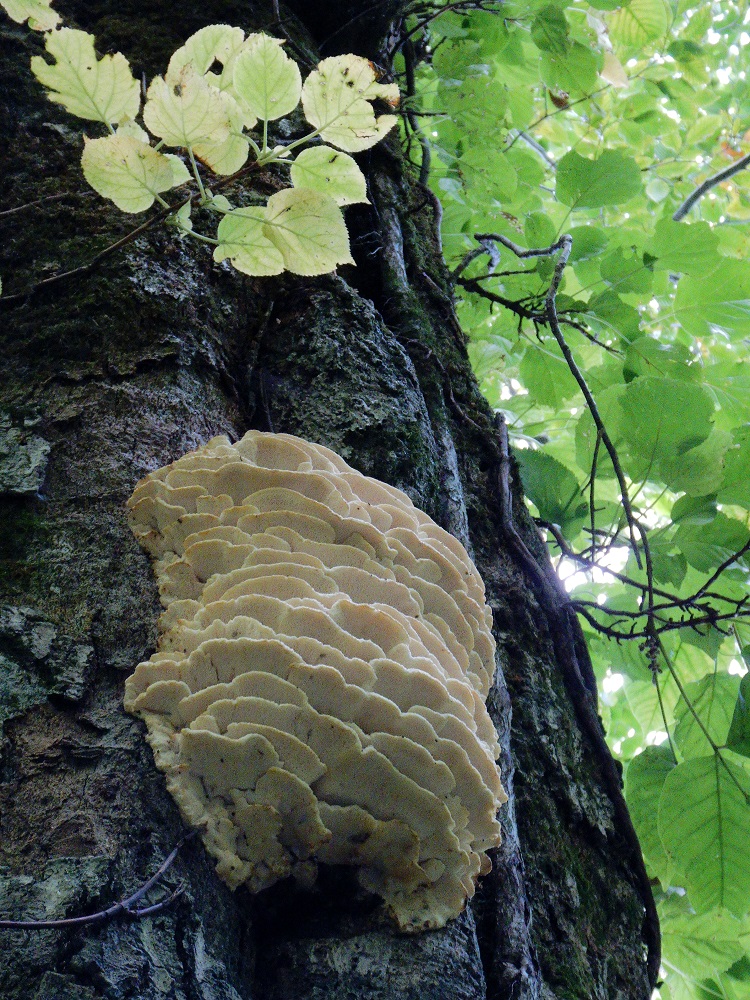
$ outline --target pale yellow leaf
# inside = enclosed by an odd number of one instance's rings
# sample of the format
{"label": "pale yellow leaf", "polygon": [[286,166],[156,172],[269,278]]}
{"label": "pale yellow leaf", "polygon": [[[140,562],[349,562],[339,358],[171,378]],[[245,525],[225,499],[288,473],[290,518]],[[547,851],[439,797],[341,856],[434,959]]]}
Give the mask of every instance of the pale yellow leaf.
{"label": "pale yellow leaf", "polygon": [[195,155],[212,169],[216,174],[229,175],[240,169],[247,160],[249,152],[249,144],[247,139],[242,133],[246,118],[236,101],[228,92],[217,91],[227,110],[231,132],[223,141],[196,143],[193,148]]}
{"label": "pale yellow leaf", "polygon": [[48,31],[54,29],[60,20],[60,16],[50,8],[50,0],[0,0],[0,5],[14,22],[21,23],[28,19],[30,29],[41,31]]}
{"label": "pale yellow leaf", "polygon": [[[245,44],[245,35],[241,28],[219,24],[205,26],[189,38],[171,57],[166,77],[167,81],[178,74],[180,69],[189,63],[205,78],[207,82],[233,97],[238,103],[242,111],[242,123],[244,127],[251,128],[257,123],[257,117],[239,100],[233,84],[234,61]],[[214,72],[214,67],[219,64],[220,72]]]}
{"label": "pale yellow leaf", "polygon": [[188,63],[167,79],[156,77],[149,86],[143,118],[148,129],[170,146],[191,147],[201,143],[222,143],[229,137],[231,125],[229,105],[223,100],[221,92],[211,85]]}
{"label": "pale yellow leaf", "polygon": [[220,24],[213,24],[203,28],[188,38],[184,45],[175,51],[170,60],[166,76],[170,78],[176,76],[184,65],[191,63],[198,73],[205,76],[217,61],[222,67],[221,73],[210,73],[210,82],[224,91],[231,85],[231,69],[234,59],[244,45],[245,35],[241,28]]}
{"label": "pale yellow leaf", "polygon": [[31,58],[31,70],[42,84],[50,89],[50,99],[61,104],[71,113],[82,118],[110,124],[134,118],[138,113],[140,106],[140,94],[139,85],[132,75],[129,64],[121,53],[96,59],[93,36],[85,32],[68,28],[61,28],[47,34],[46,50],[57,61],[50,65],[41,55]]}
{"label": "pale yellow leaf", "polygon": [[249,36],[243,49],[235,59],[233,77],[235,91],[245,106],[258,118],[265,121],[277,119],[292,112],[299,102],[302,87],[299,69],[295,62],[288,57],[281,47],[282,41],[259,33]]}
{"label": "pale yellow leaf", "polygon": [[114,202],[117,207],[128,213],[138,213],[150,208],[157,195],[175,186],[175,168],[169,159],[135,136],[118,134],[92,140],[84,139],[85,144],[81,162],[85,178],[98,193]]}
{"label": "pale yellow leaf", "polygon": [[307,188],[321,192],[334,199],[339,206],[367,201],[365,177],[354,159],[345,153],[327,146],[310,147],[299,154],[291,167],[291,178],[294,188]]}
{"label": "pale yellow leaf", "polygon": [[324,59],[307,78],[302,89],[302,102],[306,118],[320,133],[324,140],[345,151],[356,152],[370,147],[384,137],[397,122],[396,115],[375,116],[371,101],[379,98],[394,107],[398,104],[399,92],[396,84],[383,85],[378,83],[374,67],[367,59],[353,55],[343,55]]}
{"label": "pale yellow leaf", "polygon": [[341,210],[332,198],[311,189],[283,189],[270,197],[267,206],[263,231],[281,253],[286,269],[294,273],[308,276],[324,274],[334,270],[339,264],[353,264],[349,244],[348,234]]}
{"label": "pale yellow leaf", "polygon": [[268,276],[280,274],[284,269],[284,260],[282,254],[264,233],[264,224],[267,210],[263,207],[238,209],[224,216],[219,225],[217,234],[220,244],[214,251],[214,259],[218,262],[228,258],[236,268],[244,273],[255,276]]}
{"label": "pale yellow leaf", "polygon": [[604,51],[603,64],[600,74],[603,80],[609,83],[614,87],[621,88],[628,86],[629,80],[626,72],[618,58],[611,51]]}

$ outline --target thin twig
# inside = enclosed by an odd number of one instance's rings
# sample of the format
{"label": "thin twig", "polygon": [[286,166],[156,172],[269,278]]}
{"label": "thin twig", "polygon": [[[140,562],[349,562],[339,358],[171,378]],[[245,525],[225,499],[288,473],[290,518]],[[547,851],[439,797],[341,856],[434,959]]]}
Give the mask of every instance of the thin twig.
{"label": "thin twig", "polygon": [[407,100],[405,104],[405,112],[408,123],[417,139],[421,150],[421,160],[419,172],[419,183],[425,187],[428,185],[431,162],[431,150],[429,141],[422,128],[418,119],[410,107],[410,100],[414,99],[416,93],[415,76],[415,68],[417,60],[414,45],[411,39],[407,37],[404,39],[403,52],[406,71],[406,90]]}
{"label": "thin twig", "polygon": [[196,831],[191,831],[182,838],[170,853],[153,876],[146,881],[135,893],[105,909],[92,914],[78,917],[52,920],[0,920],[0,929],[22,929],[33,930],[70,928],[104,922],[123,914],[136,919],[164,909],[183,894],[185,886],[180,886],[165,899],[144,908],[139,908],[135,906],[163,877],[175,860],[182,846],[196,835]]}
{"label": "thin twig", "polygon": [[92,196],[95,192],[93,191],[69,192],[46,196],[42,198],[20,205],[0,211],[0,218],[18,213],[27,209],[48,203],[70,198],[76,198]]}
{"label": "thin twig", "polygon": [[745,169],[750,165],[750,152],[744,157],[708,178],[696,188],[673,214],[672,221],[677,222],[681,221],[688,213],[696,202],[700,200],[706,193],[719,184]]}
{"label": "thin twig", "polygon": [[[179,210],[186,203],[187,199],[177,204],[168,205],[149,219],[97,254],[87,263],[71,270],[59,273],[36,283],[24,291],[10,295],[0,296],[0,306],[7,306],[22,302],[43,290],[64,281],[89,274],[111,255],[131,243],[141,235]],[[255,162],[244,167],[231,176],[223,178],[213,185],[213,190],[217,192],[259,168]],[[192,203],[200,201],[200,192],[196,192],[188,199]]]}

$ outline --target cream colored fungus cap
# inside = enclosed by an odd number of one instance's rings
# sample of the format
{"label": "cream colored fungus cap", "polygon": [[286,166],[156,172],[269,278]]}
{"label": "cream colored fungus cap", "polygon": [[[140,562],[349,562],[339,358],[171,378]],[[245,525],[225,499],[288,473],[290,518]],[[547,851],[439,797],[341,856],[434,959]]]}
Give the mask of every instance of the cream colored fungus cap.
{"label": "cream colored fungus cap", "polygon": [[221,436],[140,481],[128,505],[132,532],[152,558],[164,610],[157,652],[137,666],[125,685],[125,709],[144,718],[155,759],[186,822],[198,829],[223,881],[257,892],[288,876],[310,886],[320,863],[352,866],[363,888],[380,896],[389,914],[404,931],[438,928],[461,912],[479,877],[492,867],[486,852],[501,842],[497,811],[506,799],[495,762],[500,748],[484,702],[493,678],[495,648],[482,580],[463,547],[395,488],[359,473],[328,448],[287,435],[252,432],[235,444]]}

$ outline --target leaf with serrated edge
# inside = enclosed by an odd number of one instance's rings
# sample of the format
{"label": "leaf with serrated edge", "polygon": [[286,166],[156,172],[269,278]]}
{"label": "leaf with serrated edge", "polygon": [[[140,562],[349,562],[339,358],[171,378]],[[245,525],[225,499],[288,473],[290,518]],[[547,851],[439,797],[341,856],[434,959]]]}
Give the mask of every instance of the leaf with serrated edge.
{"label": "leaf with serrated edge", "polygon": [[118,134],[92,140],[86,139],[81,163],[84,175],[89,184],[102,196],[109,199],[124,212],[137,213],[150,208],[158,194],[172,188],[175,183],[173,164],[163,155],[144,142],[133,136]]}
{"label": "leaf with serrated edge", "polygon": [[666,777],[659,805],[658,828],[662,844],[682,873],[691,902],[698,912],[722,906],[738,917],[743,917],[750,907],[750,856],[747,849],[747,831],[750,820],[750,776],[744,768],[733,763],[731,751],[723,750],[721,760],[715,755],[690,759],[678,765]]}
{"label": "leaf with serrated edge", "polygon": [[243,49],[234,61],[233,76],[234,88],[242,103],[262,121],[274,120],[291,113],[298,105],[302,88],[299,68],[281,48],[282,41],[260,33],[249,36]]}
{"label": "leaf with serrated edge", "polygon": [[50,0],[0,0],[0,5],[14,22],[21,23],[28,19],[30,29],[41,31],[48,31],[54,29],[60,20],[60,16],[50,8]]}
{"label": "leaf with serrated edge", "polygon": [[284,260],[280,250],[265,236],[263,224],[266,218],[266,209],[263,207],[238,209],[224,216],[219,225],[217,234],[220,244],[214,251],[214,259],[219,262],[228,258],[236,268],[244,273],[255,276],[268,276],[280,274],[284,269]]}
{"label": "leaf with serrated edge", "polygon": [[328,273],[341,264],[353,264],[349,246],[348,234],[341,211],[332,198],[314,191],[305,189],[285,189],[273,195],[268,202],[263,231],[282,254],[286,269],[296,274],[310,276]]}
{"label": "leaf with serrated edge", "polygon": [[368,203],[365,177],[354,159],[344,152],[325,146],[319,146],[306,149],[298,155],[291,167],[291,180],[294,187],[312,189],[328,195],[340,206],[361,202]]}
{"label": "leaf with serrated edge", "polygon": [[745,948],[741,938],[745,929],[743,924],[729,913],[720,909],[713,909],[701,914],[660,915],[663,951],[663,958],[683,974],[698,978],[708,977],[726,970],[744,954]]}
{"label": "leaf with serrated edge", "polygon": [[396,116],[390,115],[375,116],[371,101],[379,98],[395,108],[399,98],[398,86],[394,84],[384,85],[377,83],[376,73],[371,63],[365,59],[354,55],[342,55],[324,59],[306,80],[302,89],[302,103],[306,118],[317,129],[324,140],[345,151],[355,152],[371,147],[383,138],[397,122]]}
{"label": "leaf with serrated edge", "polygon": [[41,55],[31,58],[31,69],[36,78],[50,90],[49,99],[60,103],[71,113],[79,117],[108,124],[120,122],[137,116],[140,106],[140,94],[139,85],[132,75],[128,61],[119,53],[98,60],[95,53],[93,36],[85,32],[68,28],[62,28],[48,34],[45,49],[57,61],[50,65]]}
{"label": "leaf with serrated edge", "polygon": [[191,147],[203,143],[223,143],[230,135],[230,109],[219,91],[207,83],[190,64],[186,64],[172,77],[167,80],[161,77],[154,78],[149,88],[143,118],[148,129],[170,146]]}
{"label": "leaf with serrated edge", "polygon": [[[167,80],[176,75],[184,65],[191,63],[196,70],[210,84],[236,100],[243,118],[240,127],[252,128],[257,123],[257,116],[252,113],[239,98],[233,83],[234,62],[245,44],[245,36],[242,29],[222,24],[205,26],[190,37],[171,57],[166,76]],[[221,73],[212,72],[212,67],[218,62],[221,66]],[[234,120],[231,128],[235,130]],[[236,142],[233,148],[238,149]]]}

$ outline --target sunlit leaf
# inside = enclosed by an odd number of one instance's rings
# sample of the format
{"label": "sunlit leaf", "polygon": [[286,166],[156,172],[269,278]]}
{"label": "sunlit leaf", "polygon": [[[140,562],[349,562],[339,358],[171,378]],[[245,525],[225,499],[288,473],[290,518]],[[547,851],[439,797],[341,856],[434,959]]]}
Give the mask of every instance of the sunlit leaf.
{"label": "sunlit leaf", "polygon": [[703,336],[719,329],[732,339],[739,339],[750,335],[750,264],[743,261],[723,260],[709,275],[689,276],[680,281],[677,291],[674,308],[675,316],[687,332],[697,336]]}
{"label": "sunlit leaf", "polygon": [[655,873],[662,879],[667,879],[671,864],[662,844],[658,831],[658,806],[666,777],[677,766],[669,745],[647,747],[628,764],[626,779],[626,792],[629,810],[644,853]]}
{"label": "sunlit leaf", "polygon": [[717,251],[719,240],[716,234],[707,223],[699,222],[690,224],[683,222],[674,222],[670,219],[661,219],[656,226],[653,238],[647,248],[649,253],[656,258],[652,266],[657,268],[701,276],[708,274],[718,266],[720,261]]}
{"label": "sunlit leaf", "polygon": [[221,93],[213,87],[188,63],[179,69],[174,77],[167,79],[157,76],[149,86],[143,118],[148,129],[170,146],[191,147],[203,143],[222,143],[229,137],[231,122],[231,109]]}
{"label": "sunlit leaf", "polygon": [[308,188],[329,195],[339,206],[361,202],[367,202],[366,183],[365,177],[354,159],[341,151],[324,146],[317,146],[303,150],[296,158],[291,167],[291,178],[293,186]]}
{"label": "sunlit leaf", "polygon": [[217,234],[220,244],[214,251],[214,259],[219,262],[228,258],[236,268],[244,273],[255,276],[267,276],[280,274],[284,269],[284,260],[282,254],[265,234],[264,225],[266,218],[266,207],[237,209],[223,216],[218,228]]}
{"label": "sunlit leaf", "polygon": [[280,252],[287,270],[300,275],[317,275],[330,272],[340,265],[354,263],[350,253],[348,235],[341,211],[332,198],[315,191],[304,189],[286,189],[274,194],[268,201],[264,223],[264,232]]}
{"label": "sunlit leaf", "polygon": [[[701,756],[711,753],[710,738],[716,746],[723,746],[726,742],[738,695],[740,680],[739,676],[716,672],[700,680],[685,685],[685,697],[681,696],[675,710],[677,722],[674,732],[674,739],[685,758]],[[696,714],[700,720],[698,724]]]}
{"label": "sunlit leaf", "polygon": [[108,55],[98,59],[94,50],[94,37],[86,32],[68,28],[60,28],[47,35],[45,46],[47,52],[56,61],[50,65],[41,55],[31,58],[31,69],[38,80],[50,90],[50,99],[61,104],[71,113],[81,118],[111,124],[134,118],[138,113],[140,106],[140,91],[138,83],[133,77],[128,62],[122,54]]}
{"label": "sunlit leaf", "polygon": [[650,41],[658,40],[666,34],[670,20],[670,11],[664,0],[632,0],[629,4],[612,13],[608,18],[609,31],[613,41],[632,47],[641,46]]}
{"label": "sunlit leaf", "polygon": [[61,17],[50,6],[51,0],[0,0],[0,5],[14,22],[21,23],[28,19],[30,28],[41,31],[48,31],[56,27]]}
{"label": "sunlit leaf", "polygon": [[124,212],[137,213],[150,208],[157,196],[175,186],[175,167],[169,159],[139,138],[120,133],[92,140],[86,140],[81,161],[84,175],[89,184],[101,195],[109,199]]}
{"label": "sunlit leaf", "polygon": [[260,33],[249,36],[242,50],[235,58],[233,68],[233,82],[235,91],[244,105],[258,118],[265,121],[277,119],[292,112],[299,102],[302,88],[300,72],[296,63],[286,55],[282,48],[282,41]]}
{"label": "sunlit leaf", "polygon": [[726,970],[744,955],[746,944],[746,932],[743,923],[726,911],[719,909],[713,909],[701,914],[660,914],[663,958],[686,976],[697,978],[706,978]]}
{"label": "sunlit leaf", "polygon": [[367,60],[357,56],[347,55],[325,58],[307,78],[302,89],[302,104],[306,118],[318,131],[325,141],[347,152],[356,152],[370,147],[383,138],[398,121],[394,115],[376,116],[371,103],[377,99],[396,107],[400,98],[397,84],[378,84],[375,68]]}

